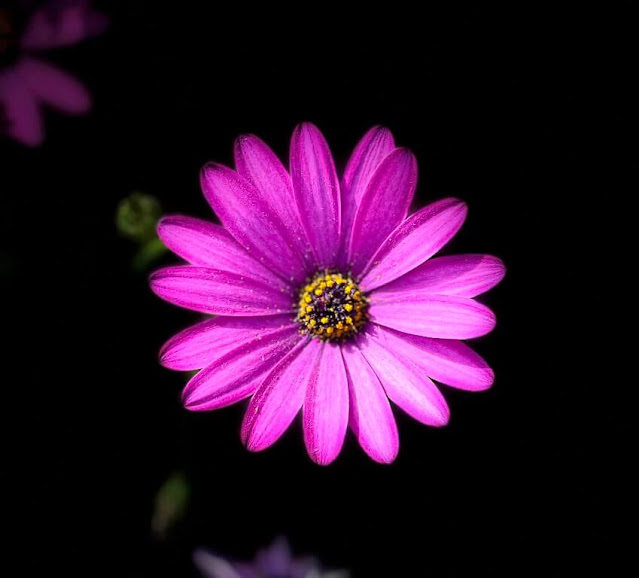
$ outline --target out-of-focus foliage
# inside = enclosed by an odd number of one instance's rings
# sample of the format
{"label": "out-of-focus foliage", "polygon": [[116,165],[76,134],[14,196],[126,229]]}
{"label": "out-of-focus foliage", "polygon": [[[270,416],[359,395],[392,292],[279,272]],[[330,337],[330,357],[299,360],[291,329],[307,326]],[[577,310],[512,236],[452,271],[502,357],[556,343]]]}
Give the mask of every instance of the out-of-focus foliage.
{"label": "out-of-focus foliage", "polygon": [[167,249],[157,236],[156,227],[162,212],[161,204],[154,196],[139,192],[134,192],[119,202],[116,213],[116,225],[120,234],[138,243],[139,247],[133,258],[132,265],[135,270],[142,272],[148,269]]}
{"label": "out-of-focus foliage", "polygon": [[151,522],[151,530],[154,536],[159,539],[165,539],[169,534],[173,528],[185,515],[188,505],[190,497],[190,486],[187,478],[183,472],[179,471],[174,471],[167,479],[157,492]]}
{"label": "out-of-focus foliage", "polygon": [[145,242],[150,240],[156,236],[156,225],[162,213],[162,208],[160,203],[154,196],[138,192],[134,192],[127,197],[120,201],[117,209],[116,222],[118,230],[122,235],[139,242]]}

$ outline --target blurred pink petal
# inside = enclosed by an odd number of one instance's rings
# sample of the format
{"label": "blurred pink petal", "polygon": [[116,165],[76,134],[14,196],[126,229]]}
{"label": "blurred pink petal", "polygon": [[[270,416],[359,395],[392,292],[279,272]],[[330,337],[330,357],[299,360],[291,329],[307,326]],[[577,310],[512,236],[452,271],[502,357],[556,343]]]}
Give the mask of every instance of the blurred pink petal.
{"label": "blurred pink petal", "polygon": [[25,146],[34,147],[41,145],[44,138],[42,113],[36,96],[22,74],[22,66],[19,64],[14,67],[0,72],[0,128],[4,125],[3,132]]}
{"label": "blurred pink petal", "polygon": [[77,115],[86,114],[91,108],[91,95],[83,84],[67,73],[57,68],[39,60],[31,58],[25,58],[21,67],[21,74],[33,93],[40,100],[66,114]]}
{"label": "blurred pink petal", "polygon": [[108,18],[104,15],[93,11],[88,2],[79,1],[70,3],[57,9],[41,9],[34,13],[27,23],[26,29],[21,41],[22,48],[26,51],[35,51],[46,50],[76,44],[103,33],[108,26]]}
{"label": "blurred pink petal", "polygon": [[34,12],[28,20],[17,44],[21,53],[16,61],[0,72],[0,134],[5,134],[24,145],[34,147],[42,144],[44,137],[42,105],[47,105],[72,116],[86,114],[91,108],[91,95],[85,86],[71,75],[30,55],[34,52],[75,44],[103,32],[109,23],[107,17],[93,10],[90,2],[83,0],[51,0],[42,8]]}

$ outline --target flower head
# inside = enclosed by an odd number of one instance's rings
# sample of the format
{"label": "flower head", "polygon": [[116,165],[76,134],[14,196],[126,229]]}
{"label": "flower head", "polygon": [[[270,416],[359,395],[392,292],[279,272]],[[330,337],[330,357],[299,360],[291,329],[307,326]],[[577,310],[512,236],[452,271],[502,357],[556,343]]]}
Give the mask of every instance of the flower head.
{"label": "flower head", "polygon": [[[44,6],[30,14],[26,19],[21,18],[18,10],[0,10],[0,134],[6,134],[22,144],[29,146],[39,146],[44,138],[43,117],[42,109],[43,105],[51,106],[66,114],[79,115],[87,113],[91,106],[91,97],[85,86],[72,76],[35,56],[41,52],[78,43],[103,32],[107,25],[107,17],[93,11],[88,0],[49,0]],[[24,20],[24,26],[19,25]]]}
{"label": "flower head", "polygon": [[321,464],[331,463],[340,452],[349,425],[367,455],[384,464],[394,461],[399,447],[397,428],[389,400],[417,420],[431,426],[444,426],[449,420],[449,407],[433,380],[471,392],[489,388],[495,376],[484,360],[460,340],[478,337],[491,331],[495,324],[493,312],[473,298],[499,283],[505,272],[500,259],[483,255],[448,256],[431,259],[457,232],[466,217],[466,204],[456,199],[442,199],[408,216],[417,181],[417,160],[409,150],[396,147],[390,131],[374,126],[356,146],[340,182],[326,140],[313,124],[299,125],[292,136],[289,173],[271,150],[256,136],[242,136],[235,142],[235,170],[213,163],[202,170],[201,181],[204,195],[224,226],[188,217],[167,217],[159,223],[159,235],[168,247],[189,264],[158,270],[151,278],[152,291],[171,303],[214,316],[176,335],[162,348],[161,361],[167,368],[199,371],[184,388],[183,401],[188,409],[207,412],[251,397],[242,428],[242,439],[249,450],[258,451],[273,445],[302,410],[306,446],[312,459]]}
{"label": "flower head", "polygon": [[317,562],[311,558],[293,559],[287,541],[283,538],[277,538],[272,545],[258,553],[253,563],[232,563],[203,549],[196,550],[193,560],[204,578],[348,578],[348,572],[342,571],[325,573],[321,571]]}

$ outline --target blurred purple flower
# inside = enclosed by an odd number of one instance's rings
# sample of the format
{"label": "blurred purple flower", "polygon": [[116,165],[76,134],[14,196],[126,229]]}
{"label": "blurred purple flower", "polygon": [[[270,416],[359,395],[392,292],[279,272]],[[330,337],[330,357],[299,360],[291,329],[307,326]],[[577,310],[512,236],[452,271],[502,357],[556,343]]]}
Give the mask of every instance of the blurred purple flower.
{"label": "blurred purple flower", "polygon": [[217,556],[204,549],[198,549],[194,554],[194,562],[204,578],[348,578],[348,572],[344,571],[322,572],[317,562],[312,558],[293,559],[287,541],[283,538],[277,538],[270,547],[258,552],[255,561],[251,563],[236,563]]}
{"label": "blurred purple flower", "polygon": [[170,249],[190,264],[165,268],[151,275],[151,288],[158,296],[176,305],[216,316],[176,335],[163,348],[160,361],[168,368],[182,370],[202,369],[183,389],[183,402],[190,411],[209,411],[252,397],[242,425],[242,440],[250,451],[260,451],[274,444],[302,410],[306,448],[312,459],[322,465],[331,463],[339,455],[348,425],[367,454],[379,463],[392,463],[399,450],[398,430],[389,400],[416,420],[431,426],[444,426],[449,420],[449,406],[433,379],[459,389],[477,391],[489,388],[495,375],[485,361],[461,341],[490,333],[496,322],[491,310],[474,299],[497,284],[506,272],[500,259],[485,255],[460,255],[432,258],[457,232],[466,218],[467,206],[453,197],[438,201],[408,215],[417,181],[417,162],[410,150],[396,146],[391,132],[382,127],[373,127],[357,145],[339,182],[327,140],[313,124],[303,123],[295,129],[290,146],[290,173],[266,144],[253,135],[241,136],[235,143],[235,170],[212,163],[203,168],[201,182],[205,197],[225,227],[180,215],[160,220],[158,235]]}
{"label": "blurred purple flower", "polygon": [[92,10],[90,0],[51,0],[29,14],[21,31],[16,28],[18,11],[0,10],[0,134],[4,134],[27,146],[39,146],[44,140],[43,114],[42,107],[47,105],[72,116],[85,114],[91,109],[91,95],[84,85],[71,75],[37,57],[39,53],[53,49],[73,45],[102,33],[108,25],[107,17]]}

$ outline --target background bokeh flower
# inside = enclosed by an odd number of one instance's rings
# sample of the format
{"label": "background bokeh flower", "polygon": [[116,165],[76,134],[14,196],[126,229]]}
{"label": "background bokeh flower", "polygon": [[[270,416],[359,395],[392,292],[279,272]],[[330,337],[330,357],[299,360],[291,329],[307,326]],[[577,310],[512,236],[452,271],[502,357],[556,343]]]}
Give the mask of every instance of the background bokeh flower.
{"label": "background bokeh flower", "polygon": [[268,547],[259,551],[253,563],[243,562],[233,562],[204,549],[195,550],[194,561],[203,578],[349,578],[349,574],[346,570],[330,571],[322,571],[318,561],[311,557],[301,558],[293,558],[288,542],[285,538],[279,537]]}
{"label": "background bokeh flower", "polygon": [[[39,54],[55,49],[75,45],[104,32],[108,25],[106,16],[93,10],[89,0],[50,0],[23,16],[18,9],[0,11],[0,134],[5,134],[24,145],[34,147],[42,144],[44,137],[44,106],[51,107],[65,114],[72,115],[86,114],[91,108],[92,99],[89,91],[81,82],[68,73],[42,59]],[[19,28],[19,20],[24,20],[23,29]]]}

